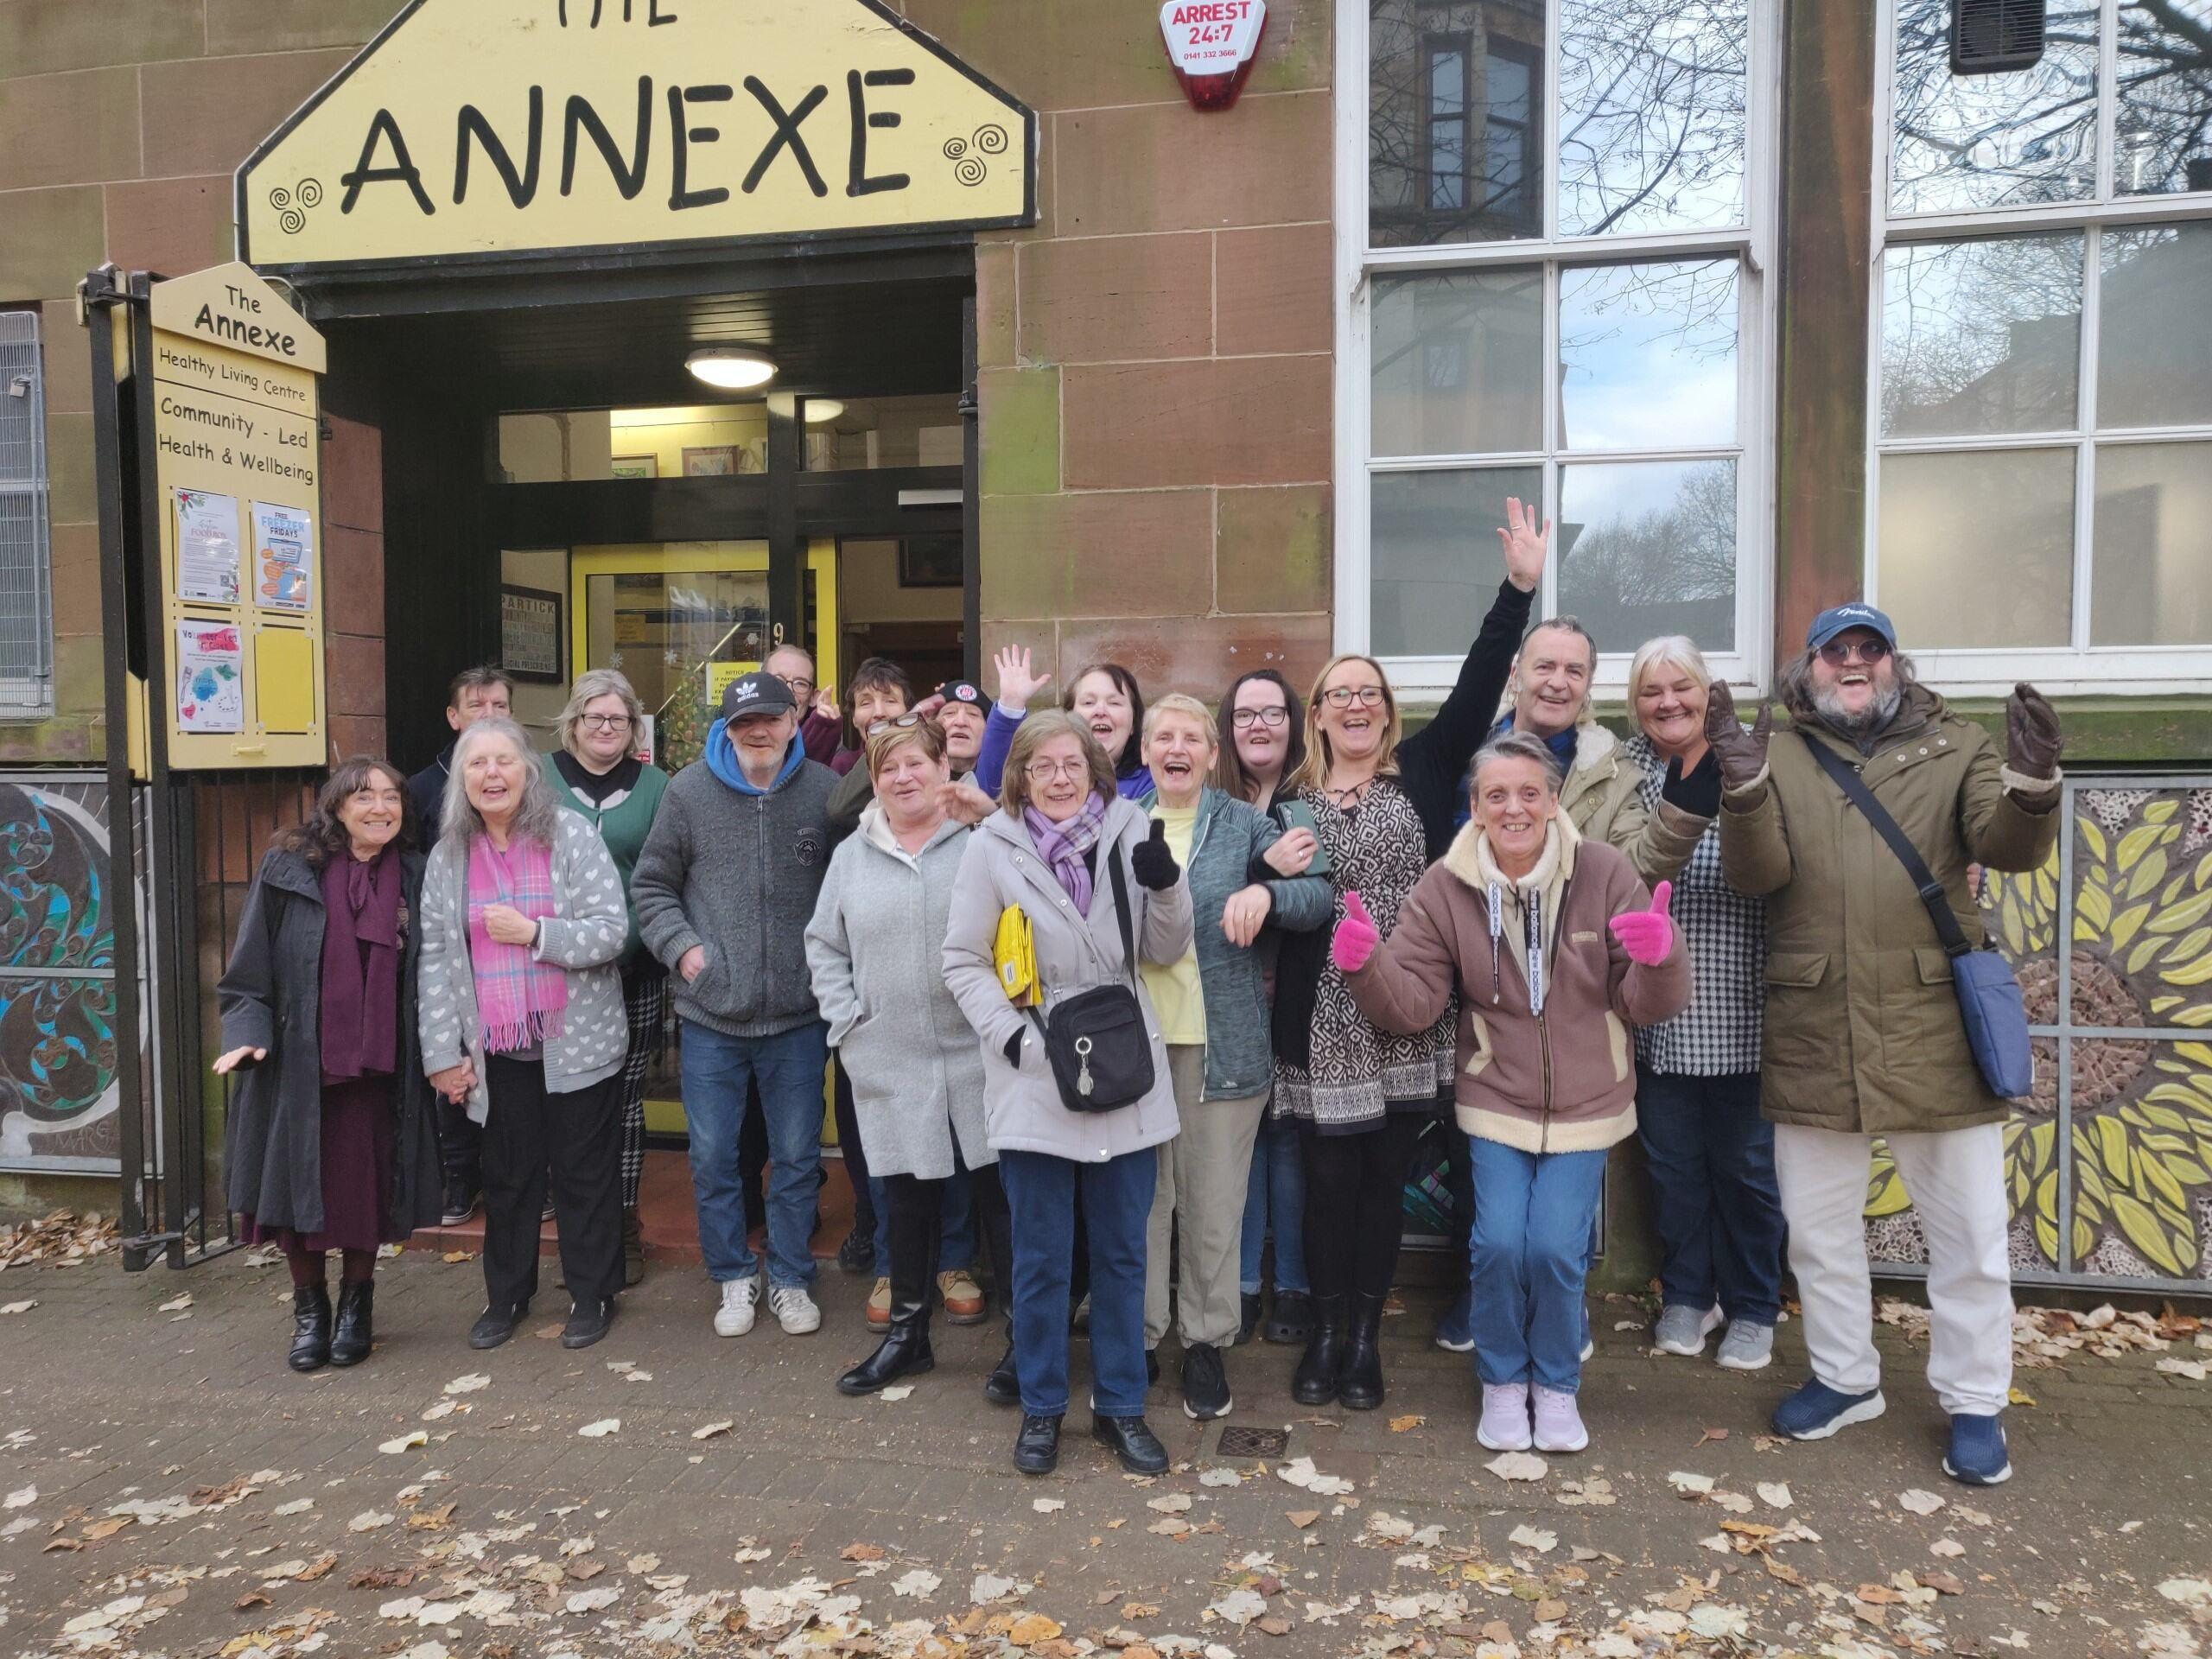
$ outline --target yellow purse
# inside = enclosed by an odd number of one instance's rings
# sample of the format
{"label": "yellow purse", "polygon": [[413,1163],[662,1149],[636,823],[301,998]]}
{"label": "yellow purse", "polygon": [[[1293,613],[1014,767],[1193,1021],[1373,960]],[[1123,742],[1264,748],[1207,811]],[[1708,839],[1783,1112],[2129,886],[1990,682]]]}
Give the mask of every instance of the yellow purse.
{"label": "yellow purse", "polygon": [[1033,933],[1030,920],[1020,905],[1010,905],[1002,911],[995,938],[995,957],[1000,982],[1010,1001],[1016,1007],[1035,1006],[1040,1000],[1038,981]]}

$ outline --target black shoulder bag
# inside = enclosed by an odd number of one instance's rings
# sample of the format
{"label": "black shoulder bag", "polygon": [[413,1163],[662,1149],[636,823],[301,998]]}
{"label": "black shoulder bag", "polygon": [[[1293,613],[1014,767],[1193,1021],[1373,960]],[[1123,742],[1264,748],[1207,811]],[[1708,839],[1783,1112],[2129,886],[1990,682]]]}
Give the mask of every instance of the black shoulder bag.
{"label": "black shoulder bag", "polygon": [[1869,789],[1860,774],[1823,743],[1800,734],[1818,763],[1892,850],[1912,880],[1952,965],[1955,988],[1973,1057],[1986,1084],[1999,1098],[2019,1098],[2032,1092],[2033,1057],[2022,991],[2011,966],[1993,947],[1975,950],[1966,938],[1945,892],[1904,833]]}
{"label": "black shoulder bag", "polygon": [[1064,1106],[1076,1113],[1103,1113],[1131,1104],[1151,1092],[1155,1080],[1150,1036],[1136,988],[1137,962],[1130,906],[1119,842],[1100,849],[1109,872],[1129,982],[1097,986],[1069,997],[1052,1007],[1047,1020],[1033,1007],[1027,1013],[1039,1029]]}

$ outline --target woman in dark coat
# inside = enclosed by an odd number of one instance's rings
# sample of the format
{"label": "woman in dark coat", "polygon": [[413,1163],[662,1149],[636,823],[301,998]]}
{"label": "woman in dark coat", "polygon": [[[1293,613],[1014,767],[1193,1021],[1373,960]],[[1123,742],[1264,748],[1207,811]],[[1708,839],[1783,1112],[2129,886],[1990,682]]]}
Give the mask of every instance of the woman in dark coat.
{"label": "woman in dark coat", "polygon": [[[296,1371],[359,1363],[372,1348],[372,1278],[377,1247],[439,1222],[441,1191],[432,1092],[422,1070],[415,1018],[416,942],[410,921],[418,908],[423,858],[414,851],[401,774],[382,761],[360,757],[341,764],[321,789],[309,820],[282,834],[265,856],[247,898],[230,963],[218,987],[224,1051],[213,1071],[238,1077],[227,1122],[225,1166],[244,1241],[276,1243],[287,1255],[294,1287],[295,1332],[289,1362]],[[324,1255],[342,1252],[342,1280],[334,1325]]]}

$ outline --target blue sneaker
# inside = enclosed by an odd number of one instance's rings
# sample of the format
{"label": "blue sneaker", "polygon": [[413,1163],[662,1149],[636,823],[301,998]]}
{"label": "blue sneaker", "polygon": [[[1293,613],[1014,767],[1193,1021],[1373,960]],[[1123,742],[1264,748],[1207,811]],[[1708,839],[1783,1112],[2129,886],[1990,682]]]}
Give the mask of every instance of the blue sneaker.
{"label": "blue sneaker", "polygon": [[1944,1472],[1963,1484],[1973,1485],[1994,1485],[2008,1480],[2012,1473],[2005,1435],[1999,1415],[1960,1413],[1951,1415],[1948,1445],[1943,1461]]}
{"label": "blue sneaker", "polygon": [[1472,1351],[1474,1344],[1471,1325],[1472,1314],[1472,1294],[1471,1287],[1462,1292],[1437,1325],[1433,1339],[1438,1347],[1450,1352],[1463,1353]]}
{"label": "blue sneaker", "polygon": [[1799,1440],[1812,1440],[1827,1438],[1843,1427],[1878,1418],[1885,1411],[1885,1402],[1878,1389],[1859,1395],[1845,1394],[1813,1378],[1778,1404],[1772,1415],[1772,1426],[1783,1434]]}

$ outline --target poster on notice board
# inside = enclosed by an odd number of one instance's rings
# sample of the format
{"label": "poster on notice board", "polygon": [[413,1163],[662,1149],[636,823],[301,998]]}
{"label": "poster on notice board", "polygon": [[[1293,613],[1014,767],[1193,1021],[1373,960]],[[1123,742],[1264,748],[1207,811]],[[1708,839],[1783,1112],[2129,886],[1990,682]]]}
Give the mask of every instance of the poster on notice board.
{"label": "poster on notice board", "polygon": [[309,607],[314,566],[312,520],[306,510],[257,501],[251,508],[257,602],[265,607],[305,612]]}
{"label": "poster on notice board", "polygon": [[177,598],[185,601],[236,605],[241,598],[240,530],[238,499],[231,496],[179,486],[171,491],[175,524]]}
{"label": "poster on notice board", "polygon": [[177,626],[176,706],[178,730],[184,733],[234,734],[244,730],[241,632],[235,624],[184,622]]}

